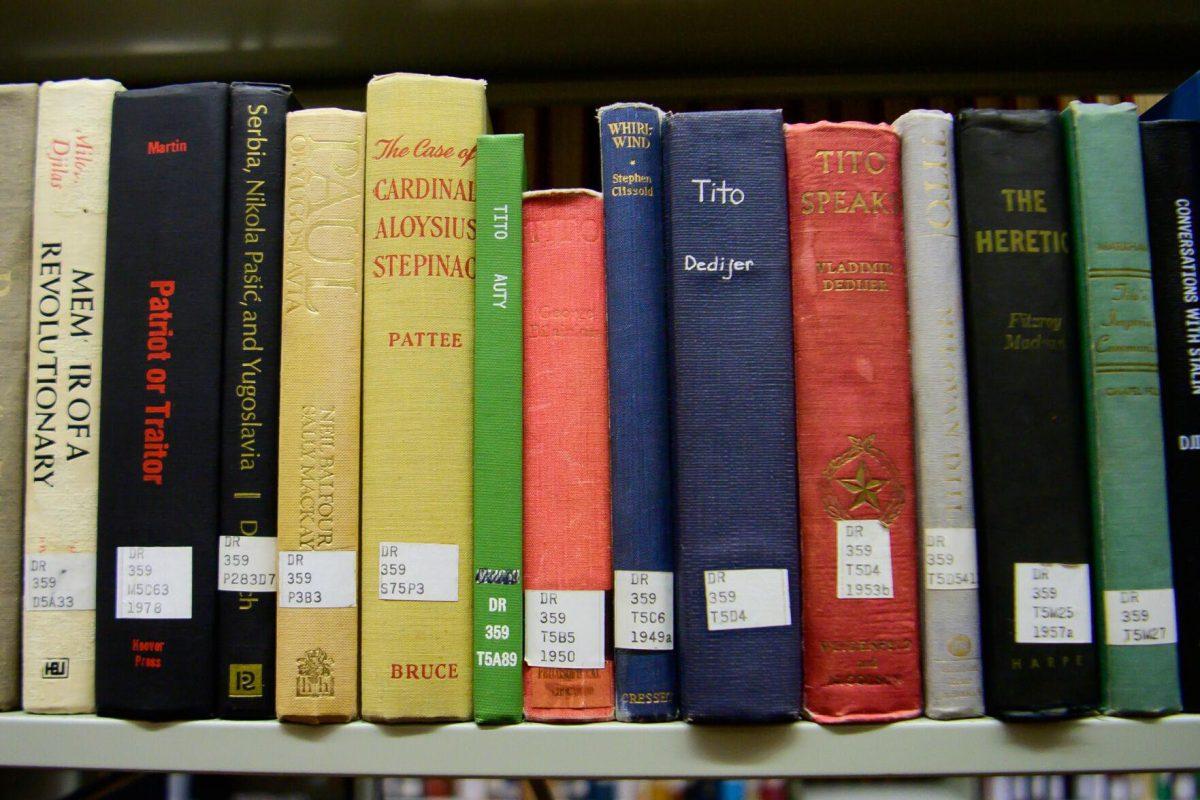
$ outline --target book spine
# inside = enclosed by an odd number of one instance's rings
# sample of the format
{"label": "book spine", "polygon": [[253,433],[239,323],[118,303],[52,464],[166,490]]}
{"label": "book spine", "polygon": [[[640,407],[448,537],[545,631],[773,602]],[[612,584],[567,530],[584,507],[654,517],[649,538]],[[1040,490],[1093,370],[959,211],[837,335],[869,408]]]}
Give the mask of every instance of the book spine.
{"label": "book spine", "polygon": [[[1193,500],[1195,487],[1200,484],[1200,291],[1197,284],[1195,214],[1200,201],[1200,121],[1141,122],[1141,138],[1159,356],[1174,586],[1189,587],[1200,585],[1200,546],[1190,532],[1196,529],[1197,520]],[[1200,601],[1187,591],[1177,593],[1178,648],[1183,709],[1200,712]]]}
{"label": "book spine", "polygon": [[315,723],[351,721],[358,715],[359,622],[357,573],[359,533],[361,283],[363,228],[365,121],[363,113],[336,109],[314,109],[287,114],[280,358],[277,545],[279,550],[275,664],[275,712],[284,721]]}
{"label": "book spine", "polygon": [[786,129],[792,264],[800,508],[806,715],[819,722],[886,721],[917,716],[922,708],[917,598],[911,375],[898,135],[888,126],[851,122],[789,125]]}
{"label": "book spine", "polygon": [[[1061,131],[1055,112],[975,110],[961,112],[956,129],[960,228],[975,499],[984,657],[984,697],[988,714],[1005,718],[1077,716],[1094,709],[1098,696],[1096,653],[1092,641],[1090,585],[1091,543],[1076,312]],[[1060,629],[1044,621],[1070,613],[1070,624]],[[1061,603],[1039,602],[1048,594],[1061,594]]]}
{"label": "book spine", "polygon": [[25,420],[31,273],[30,266],[38,92],[37,84],[0,84],[0,377],[0,564],[4,565],[0,572],[0,710],[9,710],[21,704],[21,641],[24,487]]}
{"label": "book spine", "polygon": [[1079,295],[1096,565],[1095,592],[1099,602],[1101,706],[1110,713],[1147,714],[1166,713],[1180,708],[1174,592],[1172,583],[1160,389],[1139,131],[1135,107],[1127,102],[1113,106],[1075,102],[1063,112],[1072,204],[1076,277]]}
{"label": "book spine", "polygon": [[475,253],[476,139],[487,131],[485,84],[481,81],[403,74],[373,78],[367,89],[366,223],[364,257],[362,565],[362,714],[368,720],[469,719],[472,714],[472,441]]}
{"label": "book spine", "polygon": [[522,543],[522,194],[524,190],[524,135],[481,135],[478,140],[476,228],[478,234],[475,291],[475,315],[473,493],[474,523],[474,718],[481,723],[520,722],[523,710],[522,648],[523,636]]}
{"label": "book spine", "polygon": [[604,201],[612,504],[616,718],[622,721],[658,721],[674,719],[678,714],[674,644],[674,569],[671,503],[665,258],[663,233],[662,112],[651,106],[621,103],[599,111],[601,179]]}
{"label": "book spine", "polygon": [[914,412],[917,517],[921,573],[922,654],[926,715],[938,719],[981,716],[983,705],[976,538],[966,391],[966,372],[952,116],[943,112],[918,110],[904,114],[894,124],[901,140],[901,167]]}
{"label": "book spine", "polygon": [[769,721],[797,719],[800,708],[800,648],[794,385],[785,163],[781,113],[777,111],[682,113],[667,118],[664,141],[668,256],[670,380],[676,540],[676,611],[682,716],[689,720]]}
{"label": "book spine", "polygon": [[217,538],[219,519],[219,442],[226,171],[229,87],[223,83],[200,83],[131,91],[116,95],[113,111],[105,297],[103,367],[98,527],[96,701],[100,715],[147,719],[205,718],[214,712],[214,677]]}
{"label": "book spine", "polygon": [[217,714],[226,718],[274,718],[274,665],[275,625],[279,359],[283,194],[286,116],[291,92],[286,86],[236,83],[231,86],[227,175],[225,317],[221,434],[220,522],[218,552]]}
{"label": "book spine", "polygon": [[105,323],[105,251],[113,97],[122,87],[113,80],[44,83],[38,94],[38,125],[33,200],[32,267],[29,298],[28,409],[25,424],[25,592],[23,620],[23,706],[30,711],[52,713],[87,713],[95,709],[97,501],[99,467],[101,347]]}
{"label": "book spine", "polygon": [[523,406],[525,625],[524,709],[527,720],[576,722],[610,720],[614,714],[612,652],[608,622],[612,584],[609,453],[605,343],[604,231],[602,196],[589,190],[527,192],[524,201],[524,385]]}

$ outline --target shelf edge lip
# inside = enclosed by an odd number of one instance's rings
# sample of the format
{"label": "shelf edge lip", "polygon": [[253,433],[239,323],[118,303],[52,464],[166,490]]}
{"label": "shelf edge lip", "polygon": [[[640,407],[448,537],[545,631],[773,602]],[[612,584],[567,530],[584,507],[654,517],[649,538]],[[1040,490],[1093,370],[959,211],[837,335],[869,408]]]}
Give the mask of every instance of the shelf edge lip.
{"label": "shelf edge lip", "polygon": [[363,722],[315,727],[259,721],[206,720],[164,723],[143,723],[85,715],[51,716],[0,712],[0,766],[160,771],[342,775],[417,775],[454,777],[671,778],[704,777],[866,777],[1178,770],[1200,768],[1200,715],[1175,715],[1151,720],[1102,717],[1047,723],[1006,723],[987,718],[946,721],[921,719],[882,725],[820,726],[809,722],[769,726],[696,726],[678,722],[641,725],[615,722],[573,726],[530,723],[483,729],[473,723],[380,725]]}

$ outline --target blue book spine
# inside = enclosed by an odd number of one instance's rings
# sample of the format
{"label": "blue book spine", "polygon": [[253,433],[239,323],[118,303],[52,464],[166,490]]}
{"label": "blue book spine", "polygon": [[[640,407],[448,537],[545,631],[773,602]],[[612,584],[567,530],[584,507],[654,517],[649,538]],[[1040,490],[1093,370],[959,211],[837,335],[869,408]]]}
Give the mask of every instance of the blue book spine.
{"label": "blue book spine", "polygon": [[678,714],[674,643],[673,542],[671,507],[666,288],[662,215],[662,111],[646,104],[618,104],[599,110],[602,186],[604,197],[612,496],[612,521],[616,718],[621,721],[644,722],[674,719]]}
{"label": "blue book spine", "polygon": [[670,380],[676,533],[676,603],[682,716],[690,721],[772,721],[798,718],[801,698],[796,461],[790,269],[784,141],[780,111],[692,112],[668,117],[665,126],[665,181],[667,188]]}

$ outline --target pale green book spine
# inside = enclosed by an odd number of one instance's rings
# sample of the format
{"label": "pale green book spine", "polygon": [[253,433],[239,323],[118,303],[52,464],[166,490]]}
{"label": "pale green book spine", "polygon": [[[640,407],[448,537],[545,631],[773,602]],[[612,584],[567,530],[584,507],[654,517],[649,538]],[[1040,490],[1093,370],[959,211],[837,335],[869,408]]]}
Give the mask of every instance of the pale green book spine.
{"label": "pale green book spine", "polygon": [[1137,715],[1163,714],[1181,709],[1178,670],[1156,338],[1138,120],[1133,104],[1086,104],[1075,101],[1063,112],[1072,203],[1073,241],[1079,292],[1095,543],[1094,605],[1101,656],[1102,707],[1107,713]]}
{"label": "pale green book spine", "polygon": [[474,718],[481,723],[519,722],[523,717],[522,651],[523,637],[522,526],[522,193],[524,189],[524,135],[485,135],[479,137],[477,158],[474,404]]}

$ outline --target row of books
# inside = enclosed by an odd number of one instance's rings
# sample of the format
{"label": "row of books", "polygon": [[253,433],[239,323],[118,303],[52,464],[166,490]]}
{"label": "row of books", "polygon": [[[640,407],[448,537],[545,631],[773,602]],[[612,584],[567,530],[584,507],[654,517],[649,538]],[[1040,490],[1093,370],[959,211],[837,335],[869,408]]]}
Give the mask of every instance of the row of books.
{"label": "row of books", "polygon": [[1195,454],[1198,305],[1191,217],[1197,171],[1197,122],[1139,122],[1133,106],[1073,103],[1066,111],[908,111],[892,125],[785,124],[778,110],[665,114],[635,102],[600,109],[602,190],[524,191],[523,138],[489,134],[483,81],[395,73],[368,84],[367,111],[298,110],[284,85],[203,83],[126,91],[112,80],[5,87],[0,99],[4,192],[3,398],[4,447],[0,531],[24,534],[22,702],[27,711],[145,718],[270,717],[305,722],[440,720],[515,721],[884,721],[917,717],[1051,718],[1095,713],[1161,715],[1200,704],[1200,618],[1174,594],[1200,572],[1187,501]]}

